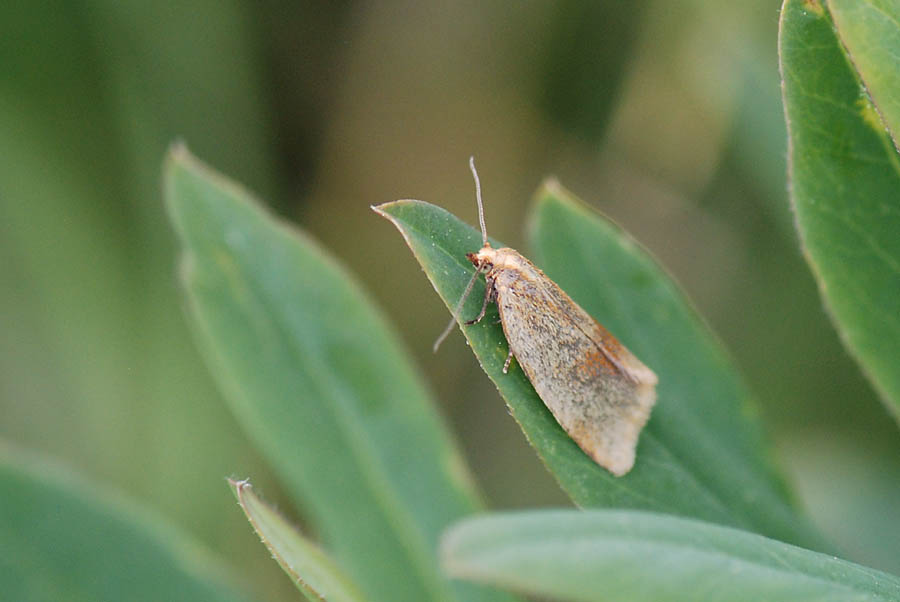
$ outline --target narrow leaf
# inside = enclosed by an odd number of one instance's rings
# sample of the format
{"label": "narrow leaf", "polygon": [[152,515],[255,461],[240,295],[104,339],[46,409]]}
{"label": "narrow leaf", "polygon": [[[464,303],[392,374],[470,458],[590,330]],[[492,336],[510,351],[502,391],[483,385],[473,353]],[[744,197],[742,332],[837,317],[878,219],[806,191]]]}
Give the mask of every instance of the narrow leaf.
{"label": "narrow leaf", "polygon": [[428,394],[378,310],[340,266],[303,234],[272,217],[244,191],[202,165],[182,148],[175,148],[166,164],[166,188],[169,213],[184,247],[182,276],[199,345],[234,412],[299,502],[329,549],[370,600],[454,600],[454,590],[465,600],[494,599],[489,593],[449,584],[436,569],[436,549],[438,533],[447,523],[480,507],[463,464],[432,406]]}
{"label": "narrow leaf", "polygon": [[900,599],[900,578],[829,556],[799,548],[754,534],[698,521],[638,511],[563,510],[497,514],[465,520],[448,531],[443,540],[442,555],[445,571],[454,576],[560,600],[587,601],[753,602],[765,600],[832,602],[895,601]]}
{"label": "narrow leaf", "polygon": [[101,491],[60,468],[0,445],[0,599],[20,602],[63,600],[73,602],[120,601],[148,601],[222,602],[246,599],[228,584],[224,568],[217,566],[199,546],[172,526],[134,507],[113,494]]}
{"label": "narrow leaf", "polygon": [[347,578],[329,556],[312,542],[307,539],[292,525],[257,496],[248,482],[229,480],[239,503],[254,529],[282,568],[311,602],[326,600],[334,602],[360,602],[365,600],[355,584]]}
{"label": "narrow leaf", "polygon": [[785,110],[788,125],[791,197],[804,250],[837,330],[894,415],[900,420],[900,298],[900,160],[895,145],[900,112],[900,36],[897,31],[900,6],[895,2],[831,2],[789,0],[783,5],[779,41]]}
{"label": "narrow leaf", "polygon": [[[729,525],[744,526],[793,541],[821,542],[790,509],[781,490],[768,473],[756,474],[759,450],[754,448],[749,459],[741,456],[742,446],[723,451],[731,436],[736,446],[744,437],[745,417],[737,411],[737,401],[744,398],[724,357],[714,352],[704,368],[712,372],[684,376],[708,404],[721,403],[729,410],[710,410],[726,416],[721,445],[710,447],[705,442],[720,435],[703,431],[710,424],[699,417],[687,424],[684,440],[704,443],[694,450],[675,449],[666,445],[648,431],[655,421],[660,406],[679,402],[661,395],[646,431],[641,435],[634,469],[624,477],[614,477],[584,454],[553,418],[522,371],[513,367],[507,375],[501,372],[508,348],[494,306],[480,324],[460,326],[487,375],[493,380],[532,446],[573,501],[580,506],[610,506],[649,509],[705,519]],[[375,209],[396,224],[448,308],[454,308],[474,269],[464,255],[481,247],[480,233],[444,210],[420,201],[399,201],[382,205]],[[636,340],[654,341],[659,320],[687,320],[689,330],[701,327],[662,272],[619,230],[603,227],[597,216],[577,216],[601,225],[593,234],[601,238],[597,242],[616,252],[604,261],[621,262],[623,267],[602,284],[636,303],[649,290],[663,290],[665,303],[645,322],[630,325],[638,330],[613,331],[628,346]],[[485,289],[481,277],[462,311],[461,320],[477,315]],[[732,470],[742,475],[753,473],[754,479],[711,479],[707,473],[719,474]],[[712,381],[725,381],[730,399],[719,399]],[[705,341],[706,334],[690,332],[694,340]],[[729,489],[737,483],[753,485],[745,489]],[[587,269],[581,277],[589,279],[593,276]],[[668,349],[681,356],[686,351]],[[717,465],[713,472],[705,465]],[[492,240],[495,247],[504,245]]]}

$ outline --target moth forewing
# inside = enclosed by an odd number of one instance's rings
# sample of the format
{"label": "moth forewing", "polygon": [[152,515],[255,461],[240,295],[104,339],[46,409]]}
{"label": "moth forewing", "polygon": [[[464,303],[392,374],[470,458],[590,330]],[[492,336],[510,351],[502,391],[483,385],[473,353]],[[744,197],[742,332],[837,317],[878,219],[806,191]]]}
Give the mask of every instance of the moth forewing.
{"label": "moth forewing", "polygon": [[486,277],[493,288],[490,292],[496,299],[504,332],[511,352],[554,417],[574,441],[596,462],[617,476],[626,474],[633,467],[638,436],[648,418],[655,399],[656,375],[624,347],[551,280],[513,248],[492,249],[488,245],[472,257],[472,261],[490,264]]}

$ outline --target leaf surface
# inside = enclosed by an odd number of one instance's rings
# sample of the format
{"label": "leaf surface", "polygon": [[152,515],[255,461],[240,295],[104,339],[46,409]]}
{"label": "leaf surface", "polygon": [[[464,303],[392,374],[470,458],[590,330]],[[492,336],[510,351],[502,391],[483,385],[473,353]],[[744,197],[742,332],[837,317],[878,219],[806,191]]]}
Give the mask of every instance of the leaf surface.
{"label": "leaf surface", "polygon": [[455,576],[561,600],[581,601],[678,602],[755,602],[761,600],[789,600],[793,602],[885,602],[900,599],[900,579],[891,575],[757,535],[698,521],[638,511],[584,511],[562,510],[489,515],[463,521],[450,529],[443,539],[442,556],[445,570]]}
{"label": "leaf surface", "polygon": [[262,500],[253,490],[247,481],[229,480],[238,502],[256,532],[279,564],[310,602],[318,602],[323,599],[335,602],[361,602],[365,599],[357,588],[327,554]]}
{"label": "leaf surface", "polygon": [[491,593],[447,582],[436,568],[437,535],[449,522],[480,508],[464,465],[431,404],[430,397],[380,313],[351,277],[309,238],[270,215],[247,192],[208,169],[181,148],[175,148],[165,166],[168,210],[184,248],[182,278],[198,343],[235,414],[284,481],[330,551],[371,600],[411,600],[496,599]]}
{"label": "leaf surface", "polygon": [[[520,368],[501,373],[508,348],[494,305],[480,324],[461,327],[482,367],[496,385],[530,443],[573,501],[583,507],[630,507],[667,512],[745,528],[790,541],[824,545],[790,506],[780,481],[764,459],[765,448],[746,402],[747,395],[724,355],[671,282],[643,251],[617,228],[573,202],[558,186],[546,187],[539,193],[538,223],[565,218],[558,230],[540,226],[536,237],[549,262],[554,261],[555,243],[571,249],[571,276],[589,281],[598,276],[582,255],[586,244],[605,250],[604,263],[619,266],[589,290],[599,289],[609,299],[650,310],[643,317],[640,312],[611,331],[627,346],[666,340],[666,346],[646,357],[641,346],[631,349],[661,376],[659,401],[639,442],[635,467],[625,477],[615,477],[589,459],[558,425]],[[375,208],[397,226],[447,306],[454,308],[474,270],[464,255],[481,247],[480,233],[441,208],[419,201],[395,201]],[[461,312],[463,321],[478,314],[485,290],[481,277]],[[689,354],[671,343],[679,333],[689,337],[687,344],[699,346]],[[600,306],[600,298],[583,305],[590,311]],[[662,424],[672,414],[680,420],[675,425]],[[678,444],[659,436],[670,431]],[[562,212],[562,217],[548,214],[554,210]],[[679,375],[681,369],[697,370]],[[492,240],[494,248],[504,245]],[[676,334],[665,331],[677,327]],[[573,221],[576,229],[567,231]]]}
{"label": "leaf surface", "polygon": [[248,600],[228,582],[223,567],[217,565],[203,549],[179,530],[115,495],[75,477],[68,471],[0,445],[0,580],[3,599],[24,602],[54,600],[85,602],[125,600],[138,602],[151,601],[219,602]]}
{"label": "leaf surface", "polygon": [[[594,494],[597,502],[589,505],[642,507],[668,511],[740,527],[788,541],[821,544],[791,507],[783,481],[769,459],[769,445],[761,428],[750,393],[731,364],[730,358],[677,286],[651,256],[618,227],[551,181],[539,191],[533,216],[532,239],[536,259],[552,279],[656,372],[658,400],[638,447],[639,464],[643,453],[644,466],[637,465],[629,482],[612,479]],[[618,503],[617,498],[628,497],[631,489],[650,492],[676,507],[670,508]]]}
{"label": "leaf surface", "polygon": [[783,5],[779,42],[784,101],[789,133],[790,192],[803,247],[832,319],[843,340],[894,415],[900,419],[900,296],[900,158],[895,147],[900,119],[900,4],[892,1],[848,1],[828,2],[789,0]]}

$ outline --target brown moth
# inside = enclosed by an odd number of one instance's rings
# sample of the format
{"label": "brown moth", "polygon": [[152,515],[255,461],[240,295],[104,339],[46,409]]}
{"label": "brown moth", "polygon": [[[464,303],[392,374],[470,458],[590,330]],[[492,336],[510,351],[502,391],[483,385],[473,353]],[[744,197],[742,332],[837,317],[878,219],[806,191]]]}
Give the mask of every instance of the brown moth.
{"label": "brown moth", "polygon": [[487,239],[479,179],[474,164],[474,158],[470,158],[470,168],[474,176],[483,247],[477,253],[468,253],[467,258],[477,268],[455,309],[451,322],[435,343],[435,351],[457,322],[461,309],[479,274],[485,273],[486,289],[483,305],[478,316],[465,324],[476,324],[484,318],[488,303],[496,302],[509,351],[503,370],[505,375],[514,356],[538,394],[558,422],[574,441],[598,464],[617,476],[625,475],[633,467],[638,436],[647,421],[656,397],[657,376],[530,261],[511,248],[493,249]]}

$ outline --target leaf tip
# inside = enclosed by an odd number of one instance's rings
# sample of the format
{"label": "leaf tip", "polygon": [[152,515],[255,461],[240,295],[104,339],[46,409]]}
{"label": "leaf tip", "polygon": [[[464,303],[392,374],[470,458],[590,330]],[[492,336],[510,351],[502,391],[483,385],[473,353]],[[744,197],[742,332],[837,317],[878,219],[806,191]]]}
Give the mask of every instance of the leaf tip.
{"label": "leaf tip", "polygon": [[388,202],[375,205],[370,205],[370,209],[371,209],[377,214],[383,217],[388,218],[388,216],[385,208],[391,205],[394,202]]}
{"label": "leaf tip", "polygon": [[236,479],[229,476],[226,480],[229,486],[236,497],[239,503],[243,504],[243,495],[252,489],[249,479]]}
{"label": "leaf tip", "polygon": [[387,219],[393,221],[393,217],[395,210],[410,204],[423,203],[422,201],[411,199],[398,199],[398,200],[386,202],[376,205],[371,205],[370,207],[374,212]]}
{"label": "leaf tip", "polygon": [[192,154],[184,140],[177,137],[168,147],[163,162],[163,188],[164,202],[171,220],[177,224],[177,218],[179,205],[183,195],[178,193],[183,185],[181,181],[186,173],[198,171],[206,166]]}
{"label": "leaf tip", "polygon": [[561,184],[557,178],[553,176],[549,176],[543,180],[535,195],[536,204],[542,204],[551,201],[561,202],[566,204],[579,205],[584,203],[577,200],[575,196],[566,188]]}
{"label": "leaf tip", "polygon": [[405,206],[418,203],[423,203],[422,201],[407,199],[402,199],[394,201],[387,202],[377,205],[371,205],[370,208],[376,213],[389,221],[402,233],[408,244],[410,244],[406,230],[398,217],[397,212]]}
{"label": "leaf tip", "polygon": [[553,193],[557,193],[558,191],[563,190],[563,188],[556,176],[546,176],[539,187],[539,191],[545,191]]}
{"label": "leaf tip", "polygon": [[166,153],[167,160],[172,161],[179,161],[192,156],[184,139],[179,137],[171,141]]}
{"label": "leaf tip", "polygon": [[180,138],[176,138],[170,144],[165,154],[163,165],[163,173],[167,191],[176,170],[192,163],[196,163],[197,159],[190,151],[184,139]]}

